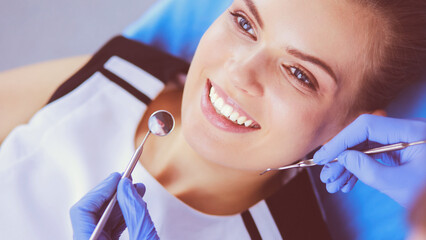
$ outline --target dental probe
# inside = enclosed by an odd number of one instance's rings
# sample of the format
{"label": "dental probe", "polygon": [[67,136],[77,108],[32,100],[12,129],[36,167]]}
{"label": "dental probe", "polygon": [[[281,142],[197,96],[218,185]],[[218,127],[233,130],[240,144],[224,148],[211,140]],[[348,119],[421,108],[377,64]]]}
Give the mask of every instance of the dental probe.
{"label": "dental probe", "polygon": [[[151,115],[149,119],[148,124],[149,131],[145,136],[142,142],[136,150],[133,155],[126,169],[121,178],[122,179],[130,177],[141,155],[143,150],[143,146],[149,135],[152,133],[157,136],[165,136],[169,134],[173,130],[175,123],[174,119],[171,113],[164,110],[160,110],[155,112]],[[115,193],[109,203],[101,217],[95,229],[90,238],[90,240],[94,240],[98,239],[117,201],[117,193]]]}
{"label": "dental probe", "polygon": [[[421,140],[423,141],[418,141],[410,143],[399,143],[388,145],[386,145],[379,147],[367,150],[361,151],[364,153],[369,155],[393,151],[401,150],[410,146],[421,144],[425,144],[426,140]],[[302,160],[294,164],[285,166],[278,168],[269,168],[259,174],[262,175],[270,171],[276,171],[288,169],[293,168],[305,167],[309,167],[317,165],[313,160],[314,159],[310,159],[306,160]],[[333,159],[335,160],[329,161],[332,162],[337,162],[337,158]]]}

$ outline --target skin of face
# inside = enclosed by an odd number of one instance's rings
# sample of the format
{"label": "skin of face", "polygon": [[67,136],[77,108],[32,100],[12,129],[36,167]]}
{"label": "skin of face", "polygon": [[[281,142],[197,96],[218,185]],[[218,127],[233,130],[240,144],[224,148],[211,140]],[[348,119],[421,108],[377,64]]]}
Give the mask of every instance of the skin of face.
{"label": "skin of face", "polygon": [[[359,88],[365,50],[367,46],[368,27],[368,15],[364,9],[347,1],[321,0],[252,0],[259,17],[250,9],[248,0],[235,0],[233,4],[214,22],[204,35],[200,42],[188,73],[182,101],[182,131],[188,143],[203,159],[231,168],[247,171],[260,171],[266,168],[286,165],[302,158],[308,153],[336,135],[341,129],[352,121],[357,116],[346,116],[348,103],[355,98],[355,92]],[[202,112],[201,103],[207,80],[217,85],[245,111],[261,125],[259,130],[243,133],[228,132],[213,126]],[[328,65],[334,73],[336,81],[327,71],[310,61],[302,60],[294,50],[315,57]]]}

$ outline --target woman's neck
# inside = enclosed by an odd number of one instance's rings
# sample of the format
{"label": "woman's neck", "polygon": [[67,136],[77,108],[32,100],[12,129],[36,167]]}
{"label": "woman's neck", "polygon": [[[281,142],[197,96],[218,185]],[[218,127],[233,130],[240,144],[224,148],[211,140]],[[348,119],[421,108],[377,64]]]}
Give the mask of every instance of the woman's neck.
{"label": "woman's neck", "polygon": [[275,192],[280,186],[280,182],[279,176],[272,174],[259,176],[258,172],[233,169],[225,167],[204,159],[191,148],[186,141],[181,130],[180,123],[180,104],[176,104],[181,98],[181,91],[169,91],[159,96],[149,107],[140,123],[136,136],[136,145],[140,142],[147,130],[147,120],[151,113],[159,109],[166,109],[174,115],[176,120],[175,130],[166,137],[159,137],[151,136],[145,145],[140,161],[150,174],[155,178],[172,194],[190,206],[202,212],[215,215],[228,215],[238,213],[245,210],[259,201]]}
{"label": "woman's neck", "polygon": [[172,194],[190,206],[202,212],[217,215],[227,215],[241,212],[276,191],[281,182],[273,175],[259,176],[259,172],[237,170],[228,168],[214,163],[204,159],[197,154],[186,142],[179,126],[177,126],[173,135],[163,139],[158,139],[155,144],[155,157],[142,162],[145,168]]}

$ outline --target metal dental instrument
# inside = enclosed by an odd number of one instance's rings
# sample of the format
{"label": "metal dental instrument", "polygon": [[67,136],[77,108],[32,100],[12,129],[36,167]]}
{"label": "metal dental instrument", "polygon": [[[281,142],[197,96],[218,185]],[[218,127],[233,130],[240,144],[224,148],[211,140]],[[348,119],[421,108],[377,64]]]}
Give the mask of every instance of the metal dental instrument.
{"label": "metal dental instrument", "polygon": [[[169,134],[173,130],[175,123],[174,119],[171,113],[164,110],[160,110],[155,112],[151,115],[149,119],[148,124],[149,131],[145,136],[142,142],[136,150],[133,155],[123,175],[122,174],[122,179],[130,177],[141,155],[143,150],[143,146],[148,136],[152,133],[157,136],[165,136]],[[109,203],[99,221],[95,229],[90,238],[90,240],[96,240],[100,235],[111,213],[113,208],[117,201],[117,193],[115,193]]]}
{"label": "metal dental instrument", "polygon": [[[363,151],[362,152],[369,155],[393,151],[401,150],[410,146],[421,144],[425,144],[426,140],[421,140],[423,141],[418,141],[410,143],[399,143],[388,145],[386,145],[379,147]],[[310,159],[306,160],[302,160],[294,164],[278,168],[269,168],[259,174],[262,175],[270,171],[276,171],[288,169],[293,168],[300,168],[309,167],[317,165],[313,160],[314,159]],[[329,162],[337,162],[337,157],[336,159],[335,159]]]}

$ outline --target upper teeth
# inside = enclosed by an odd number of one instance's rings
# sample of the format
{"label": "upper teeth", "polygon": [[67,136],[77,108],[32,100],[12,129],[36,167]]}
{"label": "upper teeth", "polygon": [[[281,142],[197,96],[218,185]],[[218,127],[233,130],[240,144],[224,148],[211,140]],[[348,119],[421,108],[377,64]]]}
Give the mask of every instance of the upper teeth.
{"label": "upper teeth", "polygon": [[216,111],[220,114],[224,116],[234,122],[240,125],[243,125],[247,127],[252,126],[250,125],[254,122],[251,120],[247,120],[247,116],[240,116],[239,112],[234,111],[233,107],[225,103],[224,99],[218,96],[213,86],[212,86],[210,90],[209,96],[212,103]]}

